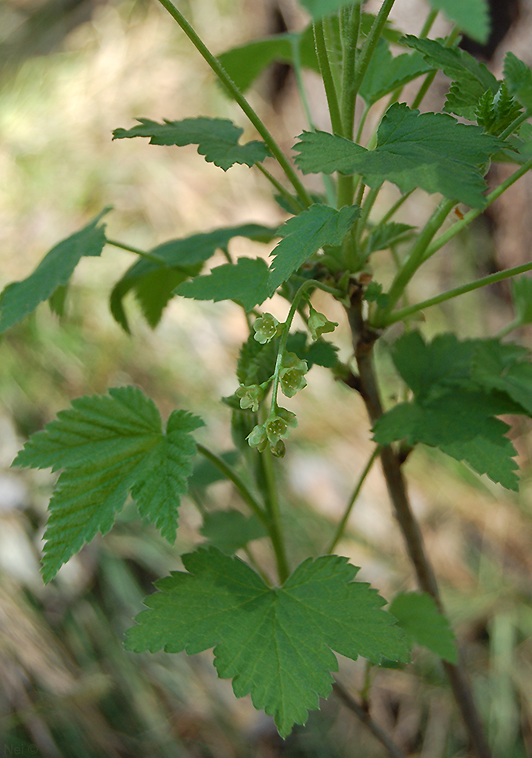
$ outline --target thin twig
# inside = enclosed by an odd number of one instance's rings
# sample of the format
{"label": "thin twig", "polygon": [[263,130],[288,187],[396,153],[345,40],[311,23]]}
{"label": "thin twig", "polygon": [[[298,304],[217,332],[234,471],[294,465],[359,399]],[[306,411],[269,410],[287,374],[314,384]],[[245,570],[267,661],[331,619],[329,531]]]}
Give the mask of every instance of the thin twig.
{"label": "thin twig", "polygon": [[344,688],[340,683],[336,682],[333,685],[333,690],[346,707],[352,711],[357,717],[371,732],[381,743],[385,747],[392,758],[406,758],[405,755],[382,727],[374,721],[369,712],[352,697]]}

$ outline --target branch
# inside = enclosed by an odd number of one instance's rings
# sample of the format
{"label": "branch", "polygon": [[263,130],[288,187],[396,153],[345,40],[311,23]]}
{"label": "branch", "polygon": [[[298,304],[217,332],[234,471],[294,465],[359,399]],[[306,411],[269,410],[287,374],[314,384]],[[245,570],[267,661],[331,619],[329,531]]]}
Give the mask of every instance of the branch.
{"label": "branch", "polygon": [[340,683],[336,682],[333,685],[333,690],[346,707],[352,711],[362,723],[366,725],[371,732],[381,743],[385,747],[392,758],[406,758],[404,754],[382,727],[373,720],[369,712],[352,697],[344,688]]}
{"label": "branch", "polygon": [[[381,451],[381,463],[390,499],[406,544],[408,554],[415,571],[420,589],[432,596],[441,612],[444,612],[433,568],[425,550],[420,526],[413,514],[402,472],[399,455],[391,446],[382,446]],[[353,293],[351,305],[347,310],[352,336],[352,340],[359,371],[361,392],[372,425],[382,416],[383,411],[378,384],[373,365],[373,347],[378,335],[374,331],[370,331],[362,317],[362,290],[357,290]],[[491,758],[491,753],[486,740],[483,727],[472,694],[470,685],[460,662],[456,666],[449,663],[443,662],[447,674],[457,703],[465,723],[473,750],[478,758]]]}

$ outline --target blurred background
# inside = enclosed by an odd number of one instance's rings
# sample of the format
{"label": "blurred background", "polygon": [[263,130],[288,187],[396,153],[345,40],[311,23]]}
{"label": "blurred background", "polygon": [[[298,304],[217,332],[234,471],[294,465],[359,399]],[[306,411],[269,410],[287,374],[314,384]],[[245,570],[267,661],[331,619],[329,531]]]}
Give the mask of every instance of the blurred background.
{"label": "blurred background", "polygon": [[[63,319],[52,314],[46,303],[3,337],[0,346],[0,746],[1,754],[69,758],[206,757],[334,756],[379,758],[385,749],[332,697],[283,743],[268,716],[253,710],[249,698],[235,700],[229,681],[216,680],[211,651],[200,655],[134,655],[123,650],[122,638],[156,579],[181,566],[180,556],[205,540],[200,509],[242,508],[230,486],[198,471],[193,496],[183,499],[177,543],[171,547],[127,505],[112,532],[88,545],[44,588],[38,571],[47,507],[55,476],[9,468],[23,442],[81,394],[104,393],[109,386],[136,384],[155,400],[164,417],[179,406],[201,415],[208,425],[196,437],[218,453],[231,449],[230,412],[218,399],[236,390],[235,361],[248,328],[237,305],[172,300],[157,330],[149,330],[133,297],[125,302],[133,333],[127,336],[110,315],[107,296],[136,256],[108,245],[100,259],[82,259],[75,273]],[[0,6],[0,286],[27,276],[55,243],[82,227],[107,204],[115,208],[106,218],[108,236],[145,250],[172,238],[243,222],[280,223],[284,217],[262,176],[238,165],[225,174],[189,148],[152,147],[144,140],[111,142],[112,129],[132,126],[136,117],[179,119],[199,115],[228,117],[249,131],[244,118],[224,96],[206,66],[164,10],[149,0],[3,0]],[[496,758],[523,758],[532,754],[532,499],[530,425],[522,420],[511,429],[523,472],[520,494],[509,493],[430,449],[418,450],[407,463],[412,499],[440,580],[448,613],[460,639]],[[314,367],[306,390],[287,404],[300,418],[279,476],[283,485],[283,517],[294,562],[324,551],[373,447],[363,407],[356,394],[334,383],[324,369]],[[468,756],[465,736],[437,658],[419,648],[405,671],[383,669],[373,673],[372,712],[408,757]],[[413,300],[530,258],[530,183],[521,179],[510,196],[428,264],[410,294]],[[347,535],[338,547],[387,598],[415,586],[379,471],[374,467],[352,514]],[[214,53],[258,36],[300,27],[306,20],[290,0],[192,0],[178,4]],[[460,336],[489,336],[513,317],[506,284],[426,312],[425,335],[456,328]],[[289,69],[278,65],[262,77],[250,98],[287,152],[305,124]],[[529,3],[502,3],[504,35],[491,48],[478,51],[499,74],[504,50],[511,48],[527,60],[531,26]],[[364,662],[341,661],[339,679],[355,695],[367,680]],[[335,336],[345,361],[351,353],[342,309],[323,298],[319,307],[340,324]],[[424,3],[403,0],[396,11],[416,33],[426,13]],[[324,97],[315,76],[305,77],[317,124],[326,128]],[[430,199],[414,194],[407,206],[405,222],[420,224],[430,208]],[[393,369],[383,348],[380,357],[386,402],[393,401]],[[231,242],[234,255],[264,253],[265,247],[238,239]],[[249,545],[254,556],[267,568],[271,557],[260,538]],[[278,300],[270,308],[280,318],[286,317],[286,302]],[[530,330],[514,335],[531,348]]]}

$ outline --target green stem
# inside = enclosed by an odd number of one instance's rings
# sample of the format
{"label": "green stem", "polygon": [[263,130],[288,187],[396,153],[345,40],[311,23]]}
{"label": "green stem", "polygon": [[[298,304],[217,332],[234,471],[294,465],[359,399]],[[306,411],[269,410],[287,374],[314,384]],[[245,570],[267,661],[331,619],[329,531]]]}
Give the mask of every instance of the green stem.
{"label": "green stem", "polygon": [[189,39],[216,75],[225,88],[242,110],[256,129],[282,168],[305,207],[309,207],[312,203],[310,196],[285,155],[266,126],[229,76],[216,57],[211,53],[186,19],[170,0],[158,0],[178,24]]}
{"label": "green stem", "polygon": [[430,11],[419,35],[419,39],[423,39],[427,37],[438,14],[439,11],[436,9]]}
{"label": "green stem", "polygon": [[376,312],[375,325],[380,327],[386,323],[393,308],[401,296],[406,286],[416,271],[426,258],[425,254],[432,239],[445,220],[457,201],[453,200],[444,200],[438,206],[421,232],[408,257],[394,279],[388,294],[388,304],[386,308]]}
{"label": "green stem", "polygon": [[256,163],[255,166],[268,180],[286,200],[297,216],[306,207],[286,189],[261,163]]}
{"label": "green stem", "polygon": [[279,507],[273,462],[273,455],[268,447],[261,453],[259,453],[259,459],[265,486],[263,493],[266,509],[269,517],[268,530],[276,560],[278,576],[280,584],[284,583],[290,574],[282,533]]}
{"label": "green stem", "polygon": [[410,190],[410,191],[402,195],[391,207],[381,219],[378,225],[382,225],[388,222],[395,214],[399,209],[415,190]]}
{"label": "green stem", "polygon": [[519,317],[517,317],[508,324],[507,326],[502,328],[495,336],[496,339],[500,340],[507,336],[511,332],[516,329],[523,325],[522,319]]}
{"label": "green stem", "polygon": [[349,501],[342,519],[339,524],[333,539],[327,551],[328,554],[332,553],[334,549],[342,537],[345,531],[346,525],[354,505],[359,495],[365,480],[369,473],[374,463],[380,452],[380,448],[378,445],[374,450],[367,463],[356,485]]}
{"label": "green stem", "polygon": [[502,195],[507,189],[532,168],[532,157],[518,169],[507,179],[486,196],[486,205],[481,209],[473,209],[464,215],[464,218],[454,224],[442,234],[431,244],[426,249],[423,261],[429,258],[446,244],[468,225],[473,220],[485,211],[487,207]]}
{"label": "green stem", "polygon": [[509,125],[499,136],[498,134],[499,139],[505,140],[508,137],[525,121],[530,117],[531,113],[529,110],[526,110],[521,114],[512,122]]}
{"label": "green stem", "polygon": [[280,380],[280,373],[282,366],[282,359],[286,346],[292,322],[297,311],[301,299],[307,290],[312,287],[318,288],[330,293],[332,289],[315,280],[309,279],[304,282],[299,288],[294,297],[286,319],[279,343],[273,378],[272,390],[271,415],[275,415],[278,407],[277,400],[278,391]]}
{"label": "green stem", "polygon": [[168,266],[168,262],[161,256],[156,255],[141,250],[128,244],[107,238],[106,239],[106,243],[118,248],[131,252],[143,258],[159,265]]}
{"label": "green stem", "polygon": [[350,98],[354,100],[359,90],[376,48],[390,12],[394,4],[395,0],[384,0],[371,28],[359,58],[355,73],[355,76],[350,89]]}
{"label": "green stem", "polygon": [[344,49],[342,71],[341,115],[341,119],[343,128],[342,135],[348,139],[353,139],[356,96],[358,90],[355,86],[356,82],[355,71],[361,12],[359,4],[354,4],[352,8],[343,36]]}
{"label": "green stem", "polygon": [[[420,311],[475,290],[532,270],[532,263],[528,263],[490,275],[464,285],[454,288],[422,302],[402,309],[392,314],[386,321],[385,326],[388,326],[412,315]],[[515,324],[509,331],[519,325]]]}
{"label": "green stem", "polygon": [[318,61],[321,74],[324,85],[332,127],[333,133],[340,135],[343,133],[342,122],[336,88],[331,68],[325,40],[323,20],[314,24],[314,36]]}
{"label": "green stem", "polygon": [[244,501],[269,531],[270,525],[268,516],[240,477],[222,458],[197,442],[196,446],[198,452],[202,455],[211,463],[228,479],[233,483]]}

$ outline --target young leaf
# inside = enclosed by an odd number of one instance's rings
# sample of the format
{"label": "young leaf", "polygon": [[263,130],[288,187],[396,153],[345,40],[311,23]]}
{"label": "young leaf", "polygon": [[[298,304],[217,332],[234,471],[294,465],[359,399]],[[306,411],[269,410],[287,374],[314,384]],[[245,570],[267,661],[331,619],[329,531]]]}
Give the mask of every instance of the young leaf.
{"label": "young leaf", "polygon": [[485,134],[480,127],[462,124],[447,114],[423,113],[397,102],[388,109],[378,129],[377,147],[370,151],[347,139],[320,131],[303,133],[295,147],[300,154],[295,161],[304,173],[331,173],[335,171],[345,174],[361,174],[370,186],[379,187],[385,179],[394,182],[404,193],[419,187],[430,193],[438,192],[451,199],[455,198],[473,207],[483,208],[486,200],[482,194],[486,187],[481,167],[505,144],[493,136]]}
{"label": "young leaf", "polygon": [[443,659],[453,664],[457,664],[457,656],[456,639],[447,619],[439,611],[433,598],[425,593],[412,592],[398,594],[390,605],[389,612],[397,618],[399,626],[417,643],[429,649]]}
{"label": "young leaf", "polygon": [[451,48],[447,46],[441,40],[420,39],[411,35],[406,35],[401,41],[420,53],[428,64],[443,71],[453,82],[444,109],[448,112],[473,120],[475,115],[475,109],[480,99],[486,91],[496,93],[499,87],[499,83],[495,77],[484,64],[478,61],[467,52],[458,48]]}
{"label": "young leaf", "polygon": [[515,312],[522,325],[532,323],[532,278],[525,276],[515,278],[511,280],[511,294]]}
{"label": "young leaf", "polygon": [[111,208],[106,208],[95,219],[82,229],[59,243],[50,250],[32,274],[24,280],[7,285],[0,295],[0,334],[35,310],[40,303],[54,295],[59,288],[67,284],[81,258],[85,256],[99,256],[106,244],[105,225],[98,226],[100,220]]}
{"label": "young leaf", "polygon": [[141,259],[131,266],[115,286],[110,296],[110,307],[115,320],[129,333],[129,327],[122,300],[130,290],[134,291],[150,326],[155,327],[160,320],[163,310],[173,294],[173,290],[184,280],[199,273],[204,262],[214,255],[215,251],[226,249],[232,238],[241,236],[256,242],[270,242],[277,234],[277,229],[257,224],[246,224],[237,226],[221,228],[207,233],[196,234],[186,238],[171,240],[152,249],[149,253],[164,260],[166,265],[145,259]]}
{"label": "young leaf", "polygon": [[267,146],[262,141],[251,141],[243,145],[238,142],[244,130],[226,119],[199,117],[175,121],[166,121],[162,124],[146,119],[138,119],[141,125],[127,130],[121,128],[113,130],[113,139],[120,139],[138,137],[150,137],[150,144],[183,146],[193,144],[198,145],[198,153],[204,156],[207,162],[211,162],[225,171],[236,163],[251,166],[264,160],[270,154]]}
{"label": "young leaf", "polygon": [[271,254],[275,259],[271,266],[270,281],[270,295],[281,285],[287,278],[324,245],[339,245],[360,213],[360,208],[356,206],[346,207],[336,210],[326,205],[314,204],[307,210],[295,217],[288,220],[279,230],[279,234],[284,238],[276,247]]}
{"label": "young leaf", "polygon": [[168,420],[165,434],[162,430],[160,415],[155,405],[136,387],[122,387],[109,390],[109,395],[81,397],[73,401],[70,409],[61,412],[44,430],[33,435],[12,464],[23,467],[63,469],[50,503],[43,562],[43,579],[48,582],[63,564],[99,531],[103,534],[109,531],[129,492],[136,501],[140,514],[155,524],[165,538],[173,542],[176,533],[180,496],[186,492],[186,480],[192,471],[191,460],[195,452],[195,443],[189,433],[203,425],[201,419],[184,411],[173,411]]}
{"label": "young leaf", "polygon": [[532,364],[527,350],[519,346],[502,344],[495,340],[489,340],[480,344],[476,350],[472,362],[472,377],[484,386],[490,389],[498,390],[505,393],[523,408],[525,413],[532,416]]}
{"label": "young leaf", "polygon": [[266,530],[256,516],[247,517],[239,511],[231,509],[224,511],[217,511],[206,515],[200,531],[203,536],[207,538],[211,545],[227,555],[232,555],[240,549],[246,546],[248,542],[267,536]]}
{"label": "young leaf", "polygon": [[253,704],[273,716],[280,734],[284,737],[290,732],[294,723],[305,723],[308,709],[318,708],[320,697],[327,697],[331,688],[332,677],[329,672],[337,670],[337,662],[332,650],[353,660],[361,655],[377,663],[383,657],[395,660],[406,660],[410,651],[401,632],[393,623],[393,619],[382,610],[383,599],[366,584],[353,581],[358,569],[348,563],[346,558],[328,556],[305,560],[281,587],[269,588],[257,573],[238,558],[230,558],[212,548],[183,556],[183,563],[188,573],[175,572],[157,583],[158,592],[145,600],[148,609],[137,617],[138,624],[127,632],[126,647],[137,652],[163,650],[174,653],[184,650],[190,655],[214,647],[215,663],[220,678],[232,678],[234,694],[239,698],[251,692]]}
{"label": "young leaf", "polygon": [[347,0],[300,0],[300,4],[307,10],[315,22],[323,17],[331,15],[343,7],[348,5],[359,4],[364,0]]}
{"label": "young leaf", "polygon": [[257,305],[262,304],[269,295],[269,268],[263,259],[259,258],[252,259],[243,257],[238,259],[236,264],[226,264],[213,268],[209,275],[197,277],[178,286],[174,293],[181,296],[198,300],[212,300],[216,302],[223,300],[233,300],[241,304],[248,313]]}
{"label": "young leaf", "polygon": [[366,257],[376,251],[388,249],[392,246],[408,240],[415,227],[406,224],[394,222],[391,222],[386,224],[377,226],[374,230],[372,230],[364,242],[364,253]]}
{"label": "young leaf", "polygon": [[417,53],[409,54],[405,53],[395,57],[391,54],[389,46],[385,39],[381,37],[372,58],[362,83],[359,93],[369,107],[387,94],[411,81],[422,74],[431,70],[432,66],[424,60],[422,56]]}
{"label": "young leaf", "polygon": [[527,65],[511,52],[508,52],[505,57],[504,64],[504,76],[509,90],[528,111],[532,111],[532,71]]}
{"label": "young leaf", "polygon": [[429,4],[435,9],[441,11],[464,32],[473,39],[483,43],[487,42],[490,31],[490,25],[489,6],[487,0],[455,0],[428,0]]}
{"label": "young leaf", "polygon": [[229,76],[242,92],[246,92],[256,79],[266,67],[275,62],[293,64],[294,60],[294,47],[298,48],[300,62],[303,67],[319,72],[319,66],[315,50],[314,38],[312,24],[300,33],[287,33],[275,35],[255,40],[246,44],[229,50],[221,54],[218,59]]}
{"label": "young leaf", "polygon": [[[189,490],[197,489],[200,490],[204,489],[216,482],[225,480],[225,475],[211,462],[205,458],[201,458],[194,467],[192,473],[188,479],[188,486]],[[220,456],[228,466],[234,466],[238,461],[240,456],[238,450],[230,450],[221,454]]]}

